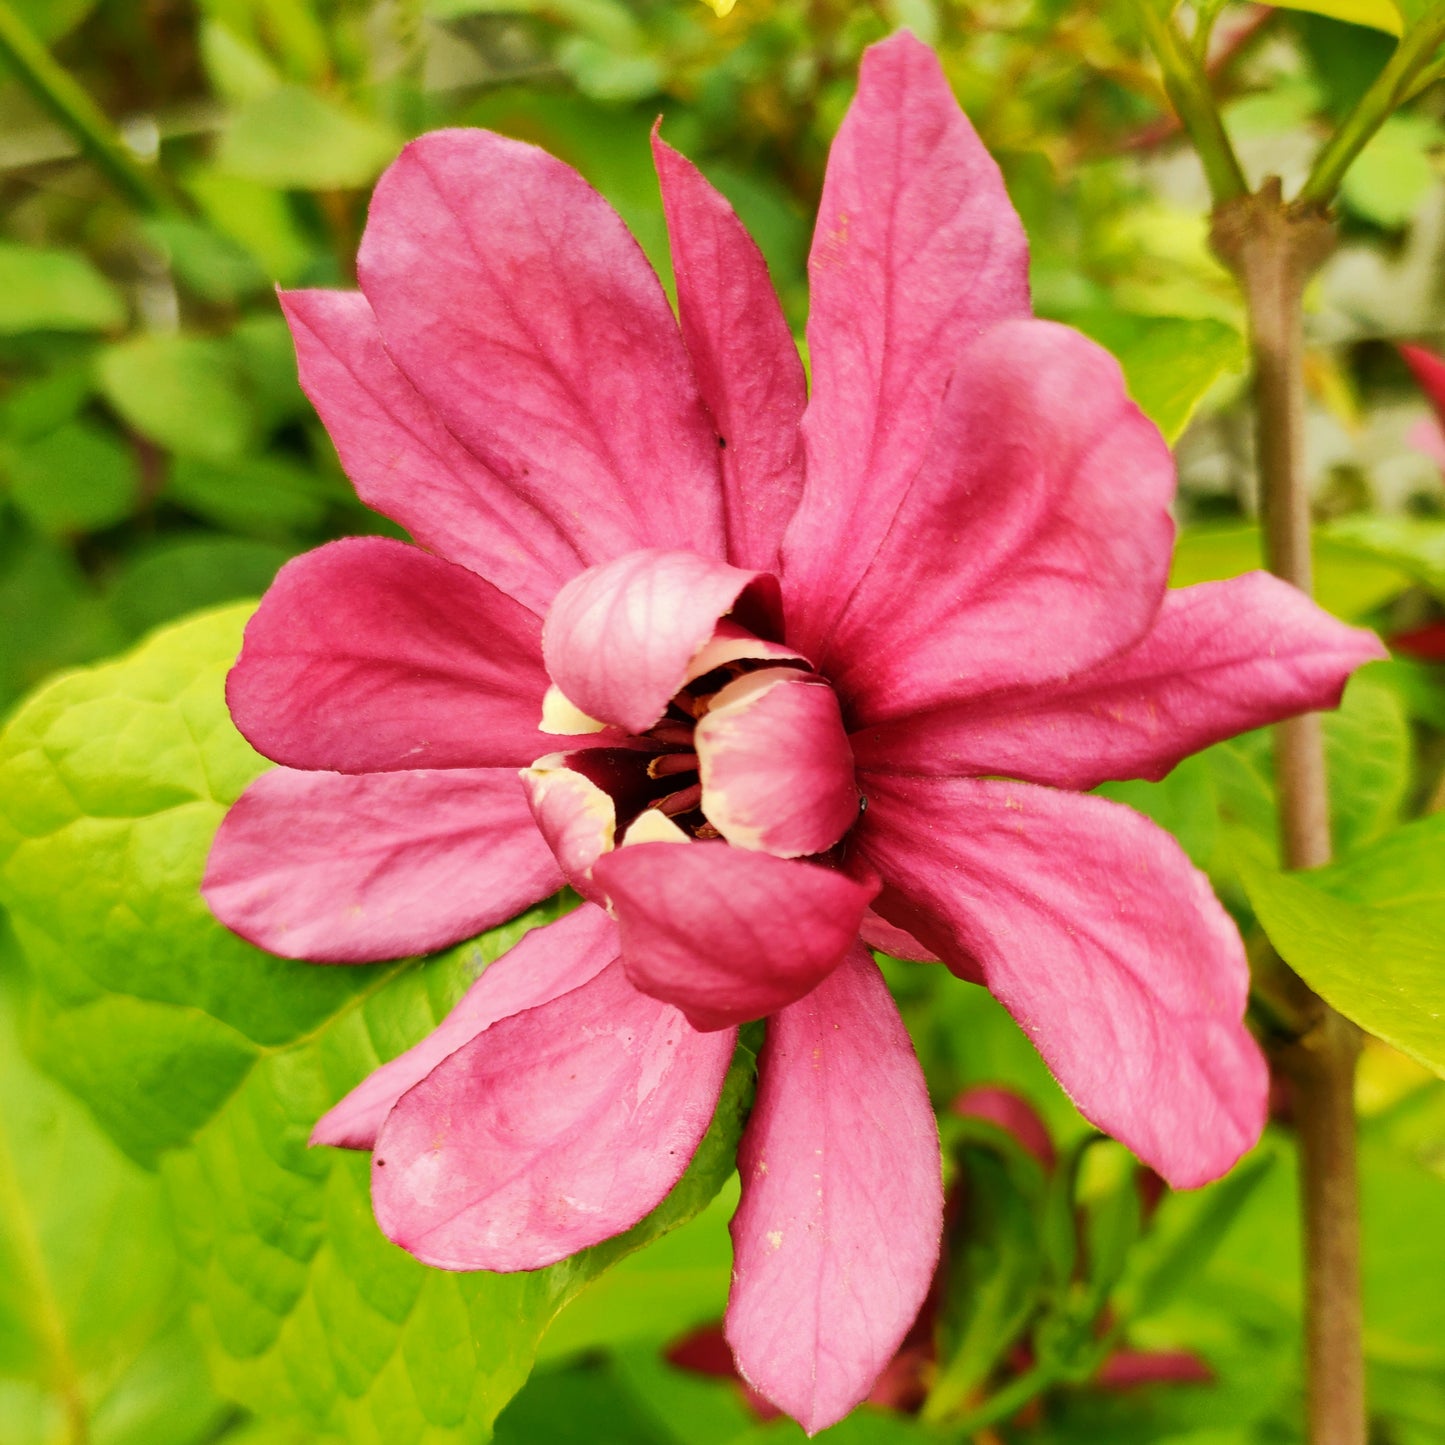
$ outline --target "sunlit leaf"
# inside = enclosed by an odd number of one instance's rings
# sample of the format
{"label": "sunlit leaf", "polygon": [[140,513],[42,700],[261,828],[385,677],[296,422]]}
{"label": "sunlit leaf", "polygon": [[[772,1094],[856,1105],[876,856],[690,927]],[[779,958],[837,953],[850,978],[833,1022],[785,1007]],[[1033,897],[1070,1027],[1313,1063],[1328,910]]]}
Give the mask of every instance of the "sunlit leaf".
{"label": "sunlit leaf", "polygon": [[1445,815],[1435,815],[1400,828],[1381,841],[1328,868],[1304,873],[1281,873],[1264,862],[1257,845],[1238,842],[1235,861],[1262,926],[1284,959],[1330,1004],[1369,1031],[1445,1075],[1445,903]]}
{"label": "sunlit leaf", "polygon": [[[1411,585],[1412,573],[1405,568],[1405,553],[1378,549],[1374,555],[1357,541],[1354,531],[1337,526],[1315,534],[1315,598],[1330,612],[1347,620],[1357,620]],[[1177,540],[1170,581],[1173,587],[1229,577],[1264,567],[1263,545],[1259,529],[1255,524],[1236,524],[1228,526],[1184,529]]]}
{"label": "sunlit leaf", "polygon": [[1390,0],[1281,0],[1283,7],[1321,15],[1337,20],[1399,35],[1404,24],[1400,9]]}
{"label": "sunlit leaf", "polygon": [[50,1445],[57,1440],[87,1440],[96,1445],[195,1445],[212,1439],[231,1410],[210,1388],[198,1344],[185,1325],[178,1291],[180,1264],[159,1181],[122,1156],[75,1101],[29,1066],[19,1045],[17,1024],[22,1000],[13,945],[0,918],[0,1437],[9,1445]]}
{"label": "sunlit leaf", "polygon": [[346,108],[307,88],[287,84],[252,100],[239,109],[224,132],[217,163],[227,172],[268,186],[289,189],[343,189],[369,185],[401,149],[401,137],[381,123]]}
{"label": "sunlit leaf", "polygon": [[1131,397],[1172,443],[1180,435],[1200,400],[1223,372],[1241,370],[1245,363],[1245,346],[1239,333],[1224,323],[1207,319],[1132,316],[1119,311],[1070,317],[1073,324],[1111,351],[1119,359]]}

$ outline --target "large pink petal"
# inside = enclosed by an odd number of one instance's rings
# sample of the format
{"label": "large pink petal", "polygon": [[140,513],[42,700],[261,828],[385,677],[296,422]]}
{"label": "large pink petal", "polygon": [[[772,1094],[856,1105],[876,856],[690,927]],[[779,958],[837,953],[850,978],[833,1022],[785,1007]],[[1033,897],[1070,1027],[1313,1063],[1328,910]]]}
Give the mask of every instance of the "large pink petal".
{"label": "large pink petal", "polygon": [[834,1423],[865,1398],[910,1328],[926,1296],[937,1260],[942,1226],[942,1182],[938,1132],[918,1061],[883,978],[861,947],[812,993],[770,1019],[760,1066],[758,1095],[738,1156],[743,1195],[733,1220],[734,1270],[725,1331],[745,1380],[813,1433]]}
{"label": "large pink petal", "polygon": [[671,245],[681,327],[702,396],[717,427],[720,444],[728,560],[741,567],[774,571],[783,532],[797,504],[803,481],[801,442],[798,429],[807,401],[807,384],[798,352],[772,286],[763,256],[729,205],[692,164],[653,133],[653,149]]}
{"label": "large pink petal", "polygon": [[1151,625],[1165,590],[1174,529],[1168,510],[1175,486],[1173,460],[1160,434],[1128,398],[1118,365],[1106,351],[1075,331],[1048,321],[1002,322],[959,358],[927,457],[897,506],[888,535],[831,630],[823,672],[839,689],[856,728],[991,691],[1060,679],[1131,646]]}
{"label": "large pink petal", "polygon": [[377,1221],[387,1236],[426,1263],[447,1269],[513,1271],[539,1268],[625,1230],[658,1204],[679,1179],[710,1123],[734,1046],[733,1033],[697,1034],[678,1011],[636,991],[615,963],[575,990],[496,1024],[451,1055],[399,1101],[379,1132],[373,1157],[372,1192]]}
{"label": "large pink petal", "polygon": [[869,806],[856,834],[861,857],[884,876],[879,909],[948,962],[977,959],[990,989],[1015,1017],[1085,1117],[1126,1144],[1177,1188],[1196,1186],[1222,1175],[1258,1137],[1264,1122],[1268,1079],[1261,1053],[1241,1022],[1250,978],[1240,935],[1208,886],[1171,837],[1132,810],[1101,799],[1009,782],[867,775]]}
{"label": "large pink petal", "polygon": [[1000,774],[1084,791],[1109,778],[1161,778],[1182,758],[1215,742],[1297,713],[1337,705],[1348,675],[1360,664],[1388,655],[1373,633],[1335,621],[1292,586],[1262,572],[1169,592],[1151,630],[1134,647],[1071,679],[1040,688],[1004,691],[870,729],[851,739],[861,768],[922,774]]}
{"label": "large pink petal", "polygon": [[540,615],[563,583],[588,564],[564,526],[460,443],[388,355],[371,308],[361,293],[309,289],[280,294],[295,343],[301,384],[325,424],[361,500],[404,526],[420,545],[481,575]]}
{"label": "large pink petal", "polygon": [[789,668],[770,668],[742,676],[718,691],[708,712],[698,721],[694,736],[702,788],[701,808],[708,821],[734,846],[795,858],[824,852],[837,843],[858,816],[859,800],[851,753],[833,689],[817,677]]}
{"label": "large pink petal", "polygon": [[410,1049],[377,1068],[316,1123],[309,1143],[370,1150],[382,1123],[399,1098],[451,1054],[499,1020],[544,1004],[588,982],[620,955],[616,926],[601,909],[587,903],[566,917],[527,933],[520,942],[489,966],[435,1029]]}
{"label": "large pink petal", "polygon": [[634,240],[606,201],[565,164],[535,147],[479,130],[436,131],[412,142],[377,184],[357,265],[363,290],[376,314],[388,351],[457,439],[594,563],[642,546],[689,547],[721,556],[724,542],[717,440],[694,381],[684,345],[661,286]]}
{"label": "large pink petal", "polygon": [[533,613],[471,572],[401,542],[382,538],[351,538],[329,544],[286,564],[246,627],[243,651],[227,682],[227,700],[236,726],[261,753],[290,767],[360,772],[421,768],[518,767],[558,747],[558,738],[538,731],[547,678],[540,661],[540,623]]}
{"label": "large pink petal", "polygon": [[275,769],[256,779],[227,814],[213,842],[202,887],[209,906],[228,928],[273,953],[320,962],[370,962],[423,953],[460,941],[508,919],[561,887],[562,873],[534,824],[517,773],[507,769],[420,771],[359,775]]}
{"label": "large pink petal", "polygon": [[570,701],[590,716],[640,734],[657,722],[688,675],[691,659],[713,636],[718,619],[736,607],[747,615],[739,619],[762,628],[776,624],[776,583],[766,574],[747,572],[687,551],[646,550],[628,553],[575,578],[558,594],[543,629],[543,648],[550,677]]}
{"label": "large pink petal", "polygon": [[1000,175],[954,98],[933,52],[905,31],[870,49],[863,55],[858,92],[832,146],[810,261],[811,305],[808,330],[814,389],[804,425],[808,483],[783,545],[791,640],[810,654],[827,640],[829,624],[857,584],[885,534],[900,495],[923,455],[946,384],[962,350],[996,320],[1029,314],[1027,242]]}
{"label": "large pink petal", "polygon": [[737,849],[721,842],[697,842],[683,848],[670,843],[641,843],[604,855],[594,867],[594,878],[609,896],[621,933],[623,959],[629,978],[641,989],[680,1008],[697,1029],[712,1030],[764,1016],[806,994],[834,969],[857,938],[859,924],[877,886],[820,866]]}

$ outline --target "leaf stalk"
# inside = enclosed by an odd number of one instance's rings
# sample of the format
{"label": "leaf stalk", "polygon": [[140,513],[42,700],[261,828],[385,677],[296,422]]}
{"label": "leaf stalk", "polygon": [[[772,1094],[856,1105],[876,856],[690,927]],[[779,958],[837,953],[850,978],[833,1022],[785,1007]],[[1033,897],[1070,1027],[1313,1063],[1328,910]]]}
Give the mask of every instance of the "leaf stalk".
{"label": "leaf stalk", "polygon": [[0,0],[0,55],[42,107],[75,139],[79,146],[118,191],[139,208],[152,212],[175,208],[164,189],[126,147],[93,99],[54,57],[7,0]]}

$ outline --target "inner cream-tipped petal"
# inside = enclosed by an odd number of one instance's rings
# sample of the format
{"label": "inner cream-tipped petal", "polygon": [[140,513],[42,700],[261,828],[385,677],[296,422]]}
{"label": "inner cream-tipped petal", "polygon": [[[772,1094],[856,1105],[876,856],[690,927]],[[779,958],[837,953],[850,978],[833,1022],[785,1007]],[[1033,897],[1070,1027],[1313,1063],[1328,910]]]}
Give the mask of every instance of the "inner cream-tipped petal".
{"label": "inner cream-tipped petal", "polygon": [[626,830],[620,845],[624,847],[632,844],[657,842],[672,843],[689,843],[694,840],[671,818],[656,808],[649,808],[641,813]]}
{"label": "inner cream-tipped petal", "polygon": [[585,897],[595,897],[590,875],[595,861],[615,846],[616,810],[612,796],[586,777],[566,766],[564,753],[546,756],[520,774],[534,817],[570,884]]}
{"label": "inner cream-tipped petal", "polygon": [[575,736],[603,731],[607,726],[606,722],[598,721],[583,712],[554,684],[549,686],[544,696],[539,731],[550,734]]}
{"label": "inner cream-tipped petal", "polygon": [[771,668],[741,677],[718,692],[694,731],[701,786],[701,809],[710,824],[733,846],[783,857],[800,857],[828,851],[856,820],[859,805],[851,752],[835,694],[822,679],[791,668]]}
{"label": "inner cream-tipped petal", "polygon": [[718,623],[712,636],[693,657],[688,666],[685,681],[690,683],[712,671],[729,663],[743,661],[797,662],[807,664],[808,660],[795,651],[781,644],[761,639],[729,618],[723,618]]}

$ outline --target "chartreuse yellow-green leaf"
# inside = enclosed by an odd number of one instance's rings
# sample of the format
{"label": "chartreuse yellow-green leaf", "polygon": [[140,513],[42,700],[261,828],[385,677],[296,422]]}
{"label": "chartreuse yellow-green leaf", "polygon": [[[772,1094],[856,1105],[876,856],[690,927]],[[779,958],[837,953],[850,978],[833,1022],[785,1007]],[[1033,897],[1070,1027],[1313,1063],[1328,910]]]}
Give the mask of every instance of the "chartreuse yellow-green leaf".
{"label": "chartreuse yellow-green leaf", "polygon": [[546,1270],[508,1276],[429,1271],[381,1237],[371,1215],[365,1157],[306,1146],[313,1121],[372,1069],[428,1033],[487,964],[531,926],[556,916],[556,903],[428,961],[328,969],[270,957],[226,932],[211,917],[197,893],[207,848],[224,810],[264,765],[231,727],[222,688],[249,608],[232,606],[161,630],[124,658],[57,679],[21,707],[0,738],[0,901],[10,910],[36,984],[35,1044],[46,1066],[74,1091],[127,1154],[159,1169],[168,1188],[200,1330],[221,1390],[261,1416],[294,1422],[306,1439],[467,1445],[486,1438],[492,1419],[526,1378],[540,1337],[559,1308],[611,1263],[701,1211],[730,1175],[753,1074],[751,1051],[740,1049],[712,1127],[687,1175],[663,1204],[629,1233]]}
{"label": "chartreuse yellow-green leaf", "polygon": [[1255,912],[1277,951],[1324,999],[1365,1029],[1445,1076],[1445,868],[1445,815],[1437,814],[1406,825],[1328,868],[1302,873],[1282,873],[1265,862],[1258,845],[1242,836],[1236,839],[1235,860]]}

